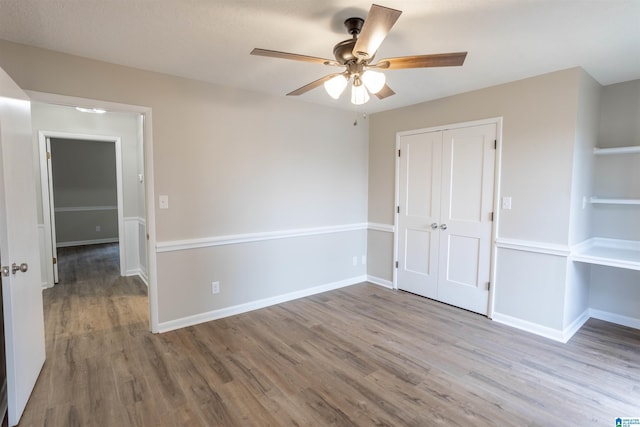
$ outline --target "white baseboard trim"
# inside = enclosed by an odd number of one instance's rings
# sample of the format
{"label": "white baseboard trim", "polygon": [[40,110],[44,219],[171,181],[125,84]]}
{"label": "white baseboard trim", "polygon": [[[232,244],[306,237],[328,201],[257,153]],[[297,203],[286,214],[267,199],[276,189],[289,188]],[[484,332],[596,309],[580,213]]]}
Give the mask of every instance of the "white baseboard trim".
{"label": "white baseboard trim", "polygon": [[393,282],[388,280],[373,276],[367,274],[366,279],[367,281],[374,284],[390,289],[393,289]]}
{"label": "white baseboard trim", "polygon": [[589,313],[590,317],[601,320],[620,325],[637,329],[640,329],[640,319],[631,317],[609,312],[607,312],[595,309],[589,309]]}
{"label": "white baseboard trim", "polygon": [[367,281],[367,276],[359,276],[302,290],[276,296],[215,310],[165,322],[160,322],[158,326],[158,332],[162,333],[186,327],[243,313],[290,301],[325,292],[345,287]]}
{"label": "white baseboard trim", "polygon": [[148,279],[145,272],[141,269],[133,269],[135,270],[130,270],[126,271],[125,276],[129,277],[134,276],[138,276],[144,283],[148,288]]}
{"label": "white baseboard trim", "polygon": [[494,312],[492,316],[492,320],[505,325],[509,326],[547,338],[557,341],[565,343],[569,340],[565,338],[563,331],[551,328],[521,319],[500,313]]}
{"label": "white baseboard trim", "polygon": [[558,330],[550,328],[510,316],[494,312],[492,319],[500,323],[557,341],[564,343],[568,342],[590,318],[594,318],[633,328],[640,329],[640,319],[633,318],[603,311],[591,309],[587,309],[569,325],[563,330]]}
{"label": "white baseboard trim", "polygon": [[589,320],[590,316],[590,311],[588,308],[569,325],[563,330],[563,336],[567,339],[563,342],[568,342],[571,337],[577,333],[584,324]]}
{"label": "white baseboard trim", "polygon": [[120,239],[116,238],[110,238],[90,240],[80,241],[61,242],[57,242],[56,247],[60,248],[63,247],[81,246],[88,245],[100,244],[111,243],[118,243]]}

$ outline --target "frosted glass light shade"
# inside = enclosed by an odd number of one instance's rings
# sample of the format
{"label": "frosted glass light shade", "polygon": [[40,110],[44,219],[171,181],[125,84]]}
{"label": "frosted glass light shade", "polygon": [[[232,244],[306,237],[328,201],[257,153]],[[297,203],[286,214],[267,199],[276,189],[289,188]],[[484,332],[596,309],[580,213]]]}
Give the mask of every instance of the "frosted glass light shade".
{"label": "frosted glass light shade", "polygon": [[344,90],[347,85],[348,81],[344,75],[340,74],[325,82],[324,83],[324,87],[327,93],[334,99],[338,99]]}
{"label": "frosted glass light shade", "polygon": [[363,84],[357,85],[352,85],[351,102],[356,105],[360,105],[364,104],[369,101],[370,98],[366,88]]}
{"label": "frosted glass light shade", "polygon": [[385,74],[377,71],[367,70],[362,75],[361,79],[364,84],[370,93],[375,94],[379,92],[384,86],[386,82]]}

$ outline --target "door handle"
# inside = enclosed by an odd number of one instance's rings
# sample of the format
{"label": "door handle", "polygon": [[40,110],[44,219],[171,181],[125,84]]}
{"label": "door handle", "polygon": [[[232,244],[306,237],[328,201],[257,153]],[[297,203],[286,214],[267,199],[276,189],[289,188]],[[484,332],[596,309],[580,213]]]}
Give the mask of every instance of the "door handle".
{"label": "door handle", "polygon": [[445,230],[447,229],[447,225],[445,224],[441,224],[440,227],[441,230]]}
{"label": "door handle", "polygon": [[15,263],[13,263],[11,267],[11,272],[12,274],[16,274],[18,271],[23,272],[23,273],[28,271],[28,265],[27,263],[23,263],[19,265],[18,265]]}
{"label": "door handle", "polygon": [[435,222],[431,224],[431,229],[435,229],[434,230],[438,228],[437,222],[436,224]]}

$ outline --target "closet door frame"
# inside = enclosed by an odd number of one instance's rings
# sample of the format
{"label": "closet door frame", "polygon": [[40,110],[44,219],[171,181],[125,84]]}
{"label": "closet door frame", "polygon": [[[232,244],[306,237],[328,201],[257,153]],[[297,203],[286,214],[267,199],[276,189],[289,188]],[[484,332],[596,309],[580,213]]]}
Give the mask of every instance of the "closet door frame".
{"label": "closet door frame", "polygon": [[394,257],[393,280],[393,289],[398,291],[398,271],[397,267],[399,260],[399,215],[396,208],[400,203],[400,163],[401,159],[398,154],[400,150],[401,138],[406,135],[450,130],[460,128],[491,124],[496,124],[496,140],[494,178],[493,211],[493,226],[491,234],[490,281],[491,285],[489,289],[489,303],[487,311],[487,317],[492,318],[495,296],[495,275],[496,251],[495,242],[499,232],[500,218],[499,202],[501,193],[500,182],[502,159],[502,134],[503,120],[502,116],[474,121],[462,122],[437,126],[396,132],[396,137],[395,154],[396,158],[395,177],[394,233]]}

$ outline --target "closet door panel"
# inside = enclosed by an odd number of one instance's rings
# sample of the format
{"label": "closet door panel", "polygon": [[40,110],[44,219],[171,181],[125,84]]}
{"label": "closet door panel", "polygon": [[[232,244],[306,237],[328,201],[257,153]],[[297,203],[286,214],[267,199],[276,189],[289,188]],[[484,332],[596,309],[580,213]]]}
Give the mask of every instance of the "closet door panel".
{"label": "closet door panel", "polygon": [[490,274],[490,256],[492,223],[491,216],[493,200],[496,124],[446,130],[443,135],[441,221],[439,272],[437,299],[478,313],[487,314],[488,306],[488,285]]}
{"label": "closet door panel", "polygon": [[441,176],[441,132],[406,135],[400,138],[399,185],[398,245],[398,259],[397,280],[398,288],[432,298],[436,296],[439,241],[438,228],[432,228],[432,224],[437,223],[441,211],[440,200]]}

